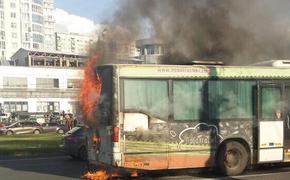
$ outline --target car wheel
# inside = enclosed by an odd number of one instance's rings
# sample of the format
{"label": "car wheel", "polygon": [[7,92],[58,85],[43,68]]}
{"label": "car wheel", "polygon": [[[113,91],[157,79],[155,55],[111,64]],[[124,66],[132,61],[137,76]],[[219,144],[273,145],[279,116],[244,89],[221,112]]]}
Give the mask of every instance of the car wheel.
{"label": "car wheel", "polygon": [[217,164],[218,168],[222,171],[223,174],[225,174],[229,176],[238,175],[240,174],[246,169],[249,157],[248,151],[246,150],[245,146],[240,143],[236,141],[230,141],[222,146],[218,154],[217,160]]}
{"label": "car wheel", "polygon": [[85,147],[83,145],[79,150],[78,152],[78,156],[80,160],[87,160],[87,151]]}
{"label": "car wheel", "polygon": [[64,130],[62,129],[60,129],[56,132],[59,134],[64,134]]}
{"label": "car wheel", "polygon": [[8,131],[7,130],[6,135],[13,135],[13,132],[12,131]]}
{"label": "car wheel", "polygon": [[38,130],[34,130],[33,134],[34,133],[35,134],[39,134],[42,133]]}

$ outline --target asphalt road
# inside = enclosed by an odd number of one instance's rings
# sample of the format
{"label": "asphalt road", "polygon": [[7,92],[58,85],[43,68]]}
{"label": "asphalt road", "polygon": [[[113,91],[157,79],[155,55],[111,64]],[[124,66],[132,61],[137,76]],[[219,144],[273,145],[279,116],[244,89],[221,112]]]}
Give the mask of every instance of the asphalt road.
{"label": "asphalt road", "polygon": [[[51,180],[67,180],[80,179],[80,176],[85,173],[88,169],[86,162],[78,161],[71,160],[69,156],[54,156],[52,157],[44,157],[22,158],[8,158],[0,160],[0,179],[7,180]],[[242,180],[246,179],[255,180],[285,180],[289,179],[290,175],[290,166],[280,167],[267,166],[256,170],[248,170],[245,174],[238,176],[232,177],[228,177],[218,176],[217,174],[210,171],[203,172],[199,172],[195,170],[167,171],[162,171],[148,174],[141,174],[141,177],[135,179],[140,179],[149,180],[154,179],[167,180],[183,179],[181,180],[203,179],[207,180],[212,179],[219,179]]]}
{"label": "asphalt road", "polygon": [[81,161],[76,161],[72,160],[67,156],[54,156],[52,157],[45,157],[23,158],[15,158],[0,160],[0,179],[7,180],[20,180],[18,179],[25,180],[65,180],[80,179],[80,177],[87,169],[86,163]]}

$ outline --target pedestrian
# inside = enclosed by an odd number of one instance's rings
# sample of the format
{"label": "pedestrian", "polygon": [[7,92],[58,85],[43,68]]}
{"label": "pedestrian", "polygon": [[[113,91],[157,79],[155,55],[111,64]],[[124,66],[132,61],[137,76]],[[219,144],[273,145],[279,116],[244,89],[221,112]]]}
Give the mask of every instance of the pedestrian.
{"label": "pedestrian", "polygon": [[73,125],[72,119],[69,113],[66,113],[65,116],[65,120],[67,129],[70,130],[72,129],[72,123]]}

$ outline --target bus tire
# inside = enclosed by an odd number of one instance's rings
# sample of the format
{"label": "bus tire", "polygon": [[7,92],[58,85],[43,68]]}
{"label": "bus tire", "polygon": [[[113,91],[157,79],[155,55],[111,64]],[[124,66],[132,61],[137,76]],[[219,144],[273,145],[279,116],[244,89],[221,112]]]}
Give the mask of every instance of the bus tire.
{"label": "bus tire", "polygon": [[231,141],[222,145],[217,157],[217,168],[224,174],[229,176],[238,175],[240,174],[246,169],[249,157],[249,154],[245,146],[240,143],[236,141]]}

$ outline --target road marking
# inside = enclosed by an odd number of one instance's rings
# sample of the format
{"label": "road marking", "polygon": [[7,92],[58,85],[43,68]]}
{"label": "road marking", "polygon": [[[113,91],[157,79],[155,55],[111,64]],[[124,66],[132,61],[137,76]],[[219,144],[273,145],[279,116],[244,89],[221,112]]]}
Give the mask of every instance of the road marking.
{"label": "road marking", "polygon": [[62,156],[64,155],[60,156],[46,157],[34,157],[28,158],[16,159],[18,158],[10,159],[4,159],[0,160],[0,162],[4,162],[19,161],[23,161],[38,160],[45,160],[54,159],[58,159],[67,157],[69,156]]}

